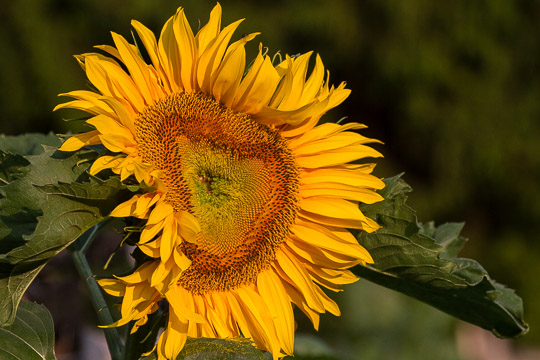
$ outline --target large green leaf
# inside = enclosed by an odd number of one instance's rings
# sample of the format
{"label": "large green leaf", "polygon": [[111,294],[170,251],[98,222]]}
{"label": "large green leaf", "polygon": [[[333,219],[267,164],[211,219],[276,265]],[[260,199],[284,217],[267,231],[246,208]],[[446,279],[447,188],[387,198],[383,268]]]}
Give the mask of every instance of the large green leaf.
{"label": "large green leaf", "polygon": [[80,236],[88,229],[104,220],[123,197],[117,194],[126,188],[117,177],[103,181],[92,177],[89,182],[38,186],[37,188],[45,194],[47,199],[42,205],[43,214],[39,219],[36,229],[33,235],[29,237],[24,245],[11,250],[4,258],[12,264],[32,263],[46,260],[55,255]]}
{"label": "large green leaf", "polygon": [[[1,190],[0,192],[0,239],[3,239],[0,243],[0,254],[4,253],[21,242],[24,235],[30,235],[33,231],[37,222],[37,216],[41,214],[37,207],[33,208],[24,207],[21,203],[9,199],[3,198]],[[6,153],[0,150],[0,187],[8,184],[19,178],[23,177],[27,170],[29,163],[23,156],[15,154]]]}
{"label": "large green leaf", "polygon": [[355,273],[368,280],[418,299],[456,317],[491,331],[499,337],[515,337],[526,333],[529,329],[523,318],[523,302],[513,291],[493,281],[483,267],[475,261],[456,257],[466,240],[458,234],[464,225],[452,223],[436,227],[431,223],[419,226],[415,212],[406,203],[406,194],[412,189],[398,176],[386,180],[386,187],[381,192],[385,200],[379,203],[360,207],[365,215],[376,220],[383,227],[373,234],[362,232],[358,235],[359,242],[369,251],[376,263],[354,268]]}
{"label": "large green leaf", "polygon": [[59,138],[52,133],[47,134],[35,133],[28,133],[18,136],[7,136],[0,133],[0,150],[14,154],[25,155],[36,155],[43,152],[43,145],[54,147],[60,146],[61,142]]}
{"label": "large green leaf", "polygon": [[54,327],[51,315],[47,309],[42,305],[25,301],[22,301],[18,309],[15,319],[12,325],[5,327],[0,327],[0,359],[11,360],[49,360],[56,359],[54,352]]}
{"label": "large green leaf", "polygon": [[10,180],[5,180],[0,189],[0,324],[9,324],[13,321],[19,301],[26,289],[49,259],[73,242],[89,228],[105,219],[115,205],[124,200],[129,190],[116,178],[111,178],[106,181],[91,177],[86,172],[91,162],[97,155],[94,151],[81,151],[74,153],[59,152],[54,148],[44,147],[42,154],[23,157],[29,163],[21,169],[22,161],[6,168]]}
{"label": "large green leaf", "polygon": [[21,176],[25,171],[25,167],[30,164],[22,155],[9,153],[4,151],[0,148],[0,183],[5,184],[9,183],[18,176]]}

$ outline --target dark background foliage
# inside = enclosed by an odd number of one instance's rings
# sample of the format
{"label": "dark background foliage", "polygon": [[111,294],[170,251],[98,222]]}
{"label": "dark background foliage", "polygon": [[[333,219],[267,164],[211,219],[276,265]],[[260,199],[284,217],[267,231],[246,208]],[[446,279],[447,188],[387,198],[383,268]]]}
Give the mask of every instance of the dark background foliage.
{"label": "dark background foliage", "polygon": [[[415,190],[409,200],[423,221],[467,221],[463,234],[471,239],[463,254],[481,262],[495,279],[516,289],[525,300],[525,314],[532,332],[514,346],[523,347],[540,343],[540,242],[540,140],[540,2],[523,0],[433,1],[324,0],[255,2],[223,0],[223,24],[246,17],[238,33],[262,31],[249,50],[254,55],[259,40],[273,52],[294,54],[315,49],[330,70],[333,83],[347,81],[352,95],[340,108],[329,113],[326,119],[337,120],[343,116],[370,125],[365,134],[382,140],[386,145],[378,147],[385,155],[377,169],[377,175],[386,178],[405,170],[405,178]],[[92,51],[92,45],[111,44],[110,29],[131,39],[129,20],[137,19],[159,34],[162,24],[180,5],[186,8],[188,18],[194,30],[206,22],[214,1],[206,0],[173,1],[43,0],[21,0],[4,2],[0,16],[0,132],[12,135],[28,132],[66,132],[74,127],[61,119],[69,113],[52,113],[52,108],[59,103],[58,93],[85,88],[86,79],[72,55]],[[420,359],[437,347],[443,360],[459,357],[454,340],[458,339],[452,319],[411,300],[365,283],[348,288],[340,298],[346,316],[338,319],[326,315],[322,322],[323,337],[330,347],[351,354],[361,353],[365,359],[402,358]],[[313,349],[309,335],[300,336],[307,349]],[[300,323],[300,333],[309,329]]]}

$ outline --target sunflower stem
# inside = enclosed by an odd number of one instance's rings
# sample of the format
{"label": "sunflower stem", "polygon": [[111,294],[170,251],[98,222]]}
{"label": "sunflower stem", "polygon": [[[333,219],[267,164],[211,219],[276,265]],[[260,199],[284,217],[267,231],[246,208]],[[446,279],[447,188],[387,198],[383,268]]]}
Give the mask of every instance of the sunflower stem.
{"label": "sunflower stem", "polygon": [[[96,233],[100,226],[100,223],[90,229],[72,244],[68,248],[73,258],[76,267],[82,279],[84,280],[90,294],[91,300],[97,315],[98,319],[100,325],[107,325],[114,322],[113,318],[99,286],[85,256],[86,251],[95,238]],[[121,342],[120,337],[116,328],[105,328],[104,331],[110,354],[112,360],[121,360]]]}

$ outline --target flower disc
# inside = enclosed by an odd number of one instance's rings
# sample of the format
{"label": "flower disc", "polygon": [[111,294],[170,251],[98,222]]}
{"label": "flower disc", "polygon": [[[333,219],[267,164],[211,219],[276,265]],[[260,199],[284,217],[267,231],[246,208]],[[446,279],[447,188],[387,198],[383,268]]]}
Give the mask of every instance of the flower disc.
{"label": "flower disc", "polygon": [[200,223],[201,230],[196,238],[196,243],[183,242],[181,251],[193,262],[180,278],[178,283],[189,291],[198,294],[213,290],[228,290],[246,284],[254,283],[258,274],[269,267],[275,256],[275,251],[290,233],[289,227],[295,222],[297,209],[298,171],[292,154],[285,141],[277,131],[256,122],[248,115],[236,113],[203,93],[176,93],[158,101],[143,112],[135,121],[136,139],[139,145],[139,153],[143,160],[162,172],[162,181],[167,186],[166,201],[177,211],[186,210],[193,214]]}

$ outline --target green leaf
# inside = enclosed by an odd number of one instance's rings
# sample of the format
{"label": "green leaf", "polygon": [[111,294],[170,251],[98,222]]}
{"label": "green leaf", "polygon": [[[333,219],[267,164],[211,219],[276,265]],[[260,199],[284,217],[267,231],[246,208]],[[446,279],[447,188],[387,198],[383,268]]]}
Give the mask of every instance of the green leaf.
{"label": "green leaf", "polygon": [[39,217],[39,222],[34,233],[23,246],[17,247],[4,256],[12,264],[40,262],[53,256],[74,241],[88,229],[104,220],[112,210],[121,200],[117,197],[118,193],[125,189],[119,179],[113,178],[103,181],[92,177],[89,182],[68,184],[63,182],[56,185],[47,185],[36,187],[45,194],[47,199],[42,206],[43,216]]}
{"label": "green leaf", "polygon": [[30,164],[28,162],[22,155],[7,153],[1,150],[0,151],[0,184],[7,184],[17,177],[22,175],[26,166]]}
{"label": "green leaf", "polygon": [[22,265],[0,264],[0,324],[5,325],[9,325],[14,321],[18,305],[23,295],[27,288],[44,266],[45,266],[46,262],[29,265],[24,264]]}
{"label": "green leaf", "polygon": [[491,331],[499,337],[514,337],[525,334],[528,330],[528,326],[523,319],[523,302],[513,291],[493,281],[483,267],[475,261],[456,257],[466,240],[459,234],[464,224],[451,223],[435,227],[433,223],[419,225],[414,211],[406,203],[406,195],[411,189],[400,177],[400,175],[386,180],[386,187],[380,192],[386,200],[372,205],[365,205],[360,208],[365,215],[377,221],[383,227],[372,234],[360,232],[357,239],[371,253],[375,264],[353,268],[356,274],[378,284],[403,293],[427,303],[451,315]]}
{"label": "green leaf", "polygon": [[252,343],[251,340],[242,338],[226,339],[198,338],[200,339],[188,339],[177,360],[211,360],[215,359],[226,360],[268,360],[261,351],[255,348]]}
{"label": "green leaf", "polygon": [[[46,147],[42,154],[25,157],[29,164],[24,170],[24,176],[19,176],[15,178],[5,186],[0,187],[0,208],[4,217],[1,222],[14,225],[21,217],[26,217],[29,221],[33,216],[36,226],[38,221],[38,216],[46,216],[42,208],[53,205],[49,203],[49,198],[45,192],[40,190],[39,187],[60,182],[72,182],[84,175],[88,165],[76,166],[81,161],[87,160],[95,154],[88,152],[77,154],[67,154],[58,152],[53,148]],[[23,231],[17,226],[10,226],[13,232],[8,235],[12,243],[16,241],[22,246],[28,245],[28,240],[35,231],[28,233],[28,227]],[[2,254],[0,254],[0,260],[6,262],[7,256],[5,237],[1,237],[1,244]],[[18,236],[18,232],[25,232],[23,236]],[[10,251],[19,247],[13,246]]]}
{"label": "green leaf", "polygon": [[34,303],[23,301],[19,307],[13,324],[9,326],[0,327],[0,358],[8,360],[47,360],[56,359],[54,352],[54,327],[51,315],[45,306]]}
{"label": "green leaf", "polygon": [[434,221],[424,224],[420,230],[420,233],[432,238],[445,249],[441,257],[448,259],[456,258],[467,240],[467,239],[459,235],[465,224],[463,223],[448,223],[435,227]]}
{"label": "green leaf", "polygon": [[3,134],[0,134],[0,150],[14,154],[25,155],[36,155],[43,152],[43,145],[54,147],[60,146],[61,142],[59,138],[52,133],[47,134],[35,133],[28,133],[17,136],[7,136]]}
{"label": "green leaf", "polygon": [[89,176],[86,171],[97,154],[92,151],[81,151],[74,153],[59,152],[55,148],[45,147],[40,155],[30,155],[23,158],[29,163],[24,169],[9,167],[11,175],[17,173],[8,183],[0,187],[0,322],[9,323],[13,321],[19,301],[25,290],[49,259],[65,248],[92,226],[104,220],[113,208],[130,193],[117,178],[102,180]]}

